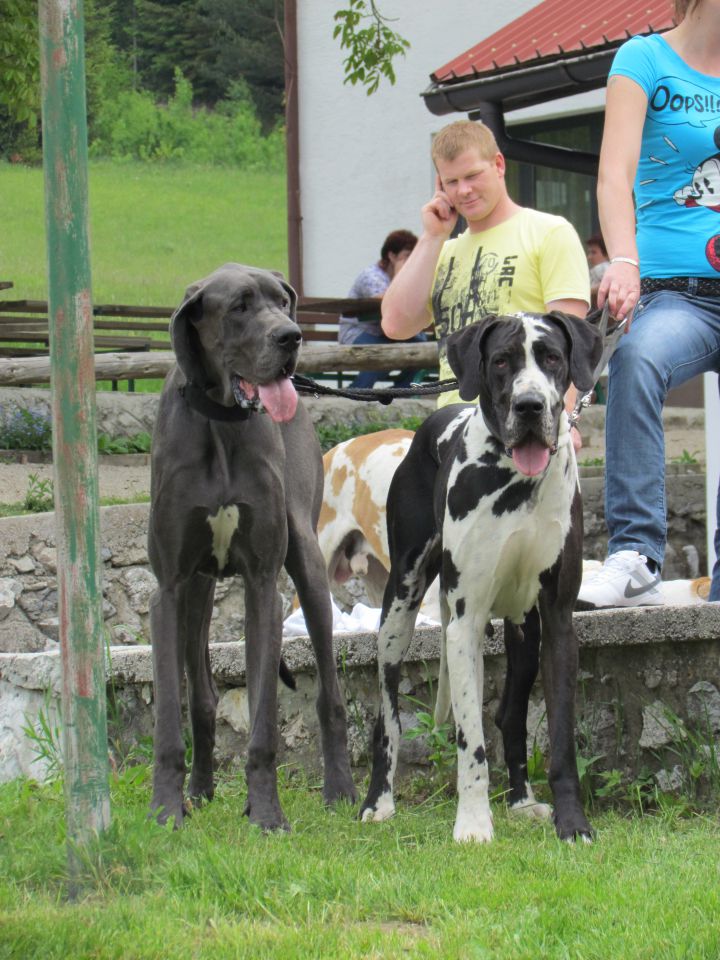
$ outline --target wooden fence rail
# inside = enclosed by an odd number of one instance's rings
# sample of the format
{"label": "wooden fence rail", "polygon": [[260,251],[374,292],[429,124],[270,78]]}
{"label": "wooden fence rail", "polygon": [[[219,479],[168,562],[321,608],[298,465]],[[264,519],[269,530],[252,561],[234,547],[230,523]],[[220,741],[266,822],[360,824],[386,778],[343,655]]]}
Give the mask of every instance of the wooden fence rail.
{"label": "wooden fence rail", "polygon": [[[307,375],[348,370],[436,369],[438,364],[437,342],[401,343],[395,345],[377,345],[345,346],[329,344],[323,346],[309,345],[302,348],[297,371]],[[95,355],[95,380],[152,379],[164,378],[174,363],[174,354],[170,351],[134,353],[101,353]],[[48,383],[50,379],[50,359],[46,356],[0,358],[0,385],[13,386]]]}

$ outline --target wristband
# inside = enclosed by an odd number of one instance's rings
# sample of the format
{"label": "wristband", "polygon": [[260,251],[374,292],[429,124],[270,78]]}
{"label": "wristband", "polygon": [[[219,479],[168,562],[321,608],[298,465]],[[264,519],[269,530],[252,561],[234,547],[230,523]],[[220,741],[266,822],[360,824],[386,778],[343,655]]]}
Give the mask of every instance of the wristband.
{"label": "wristband", "polygon": [[610,259],[611,264],[619,262],[627,263],[639,269],[639,262],[633,258],[622,256],[617,256]]}

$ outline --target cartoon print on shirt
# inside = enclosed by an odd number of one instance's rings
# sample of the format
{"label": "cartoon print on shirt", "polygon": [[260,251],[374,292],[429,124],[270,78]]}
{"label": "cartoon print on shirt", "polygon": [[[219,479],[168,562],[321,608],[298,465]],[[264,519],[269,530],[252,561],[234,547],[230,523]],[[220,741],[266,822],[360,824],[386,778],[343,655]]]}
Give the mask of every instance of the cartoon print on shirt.
{"label": "cartoon print on shirt", "polygon": [[[677,204],[687,207],[693,207],[702,206],[720,213],[720,153],[715,153],[700,163],[693,173],[691,182],[675,192],[673,198]],[[720,127],[715,129],[714,138],[715,145],[720,149]]]}
{"label": "cartoon print on shirt", "polygon": [[[702,161],[695,169],[690,183],[683,186],[672,195],[676,203],[687,208],[704,207],[720,214],[720,153],[715,153]],[[705,248],[705,253],[709,263],[716,271],[720,272],[720,235],[710,236]],[[720,127],[715,129],[713,138],[716,147],[720,150]]]}

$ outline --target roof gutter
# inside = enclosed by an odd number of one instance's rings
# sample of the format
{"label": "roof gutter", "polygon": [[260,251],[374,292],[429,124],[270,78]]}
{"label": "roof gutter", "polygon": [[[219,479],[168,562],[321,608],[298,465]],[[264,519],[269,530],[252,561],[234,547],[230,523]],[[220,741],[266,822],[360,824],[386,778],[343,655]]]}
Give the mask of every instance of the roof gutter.
{"label": "roof gutter", "polygon": [[482,121],[492,130],[501,151],[507,159],[597,176],[599,155],[563,147],[512,138],[506,133],[505,112],[605,87],[612,59],[619,43],[590,54],[575,55],[526,67],[474,78],[468,81],[436,83],[422,94],[428,108],[434,115],[445,115],[452,112],[467,112],[470,119]]}
{"label": "roof gutter", "polygon": [[506,159],[594,176],[598,173],[599,156],[597,154],[560,146],[512,138],[507,133],[501,104],[488,102],[480,105],[478,109],[471,111],[468,115],[471,120],[480,120],[492,130],[500,150]]}
{"label": "roof gutter", "polygon": [[590,53],[561,57],[524,67],[500,70],[468,80],[434,82],[422,95],[429,110],[437,116],[455,112],[469,112],[488,102],[501,104],[505,112],[596,89],[605,85],[612,60],[621,41]]}

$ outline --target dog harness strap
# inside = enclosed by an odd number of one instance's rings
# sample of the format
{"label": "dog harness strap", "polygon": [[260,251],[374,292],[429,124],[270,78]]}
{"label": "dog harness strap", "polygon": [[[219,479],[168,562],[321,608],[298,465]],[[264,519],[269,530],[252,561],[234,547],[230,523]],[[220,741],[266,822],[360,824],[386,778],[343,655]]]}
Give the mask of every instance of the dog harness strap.
{"label": "dog harness strap", "polygon": [[255,411],[251,408],[246,408],[238,406],[226,407],[210,399],[204,391],[190,382],[178,388],[178,391],[190,408],[211,420],[231,422],[247,420]]}

